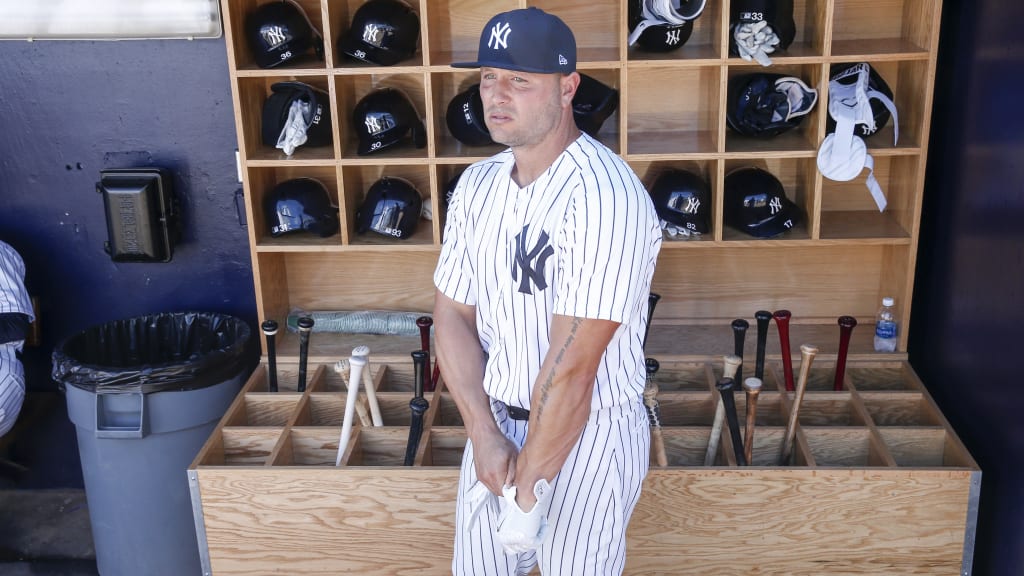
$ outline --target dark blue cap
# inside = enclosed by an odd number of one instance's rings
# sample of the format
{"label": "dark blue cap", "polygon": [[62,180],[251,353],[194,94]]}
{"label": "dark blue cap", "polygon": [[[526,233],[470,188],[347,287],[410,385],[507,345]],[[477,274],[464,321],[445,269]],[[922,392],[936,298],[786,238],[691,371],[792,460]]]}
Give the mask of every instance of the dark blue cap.
{"label": "dark blue cap", "polygon": [[535,7],[518,9],[496,15],[490,20],[481,33],[477,61],[452,63],[452,67],[469,68],[489,67],[537,73],[570,73],[576,70],[576,43],[572,31],[560,18]]}

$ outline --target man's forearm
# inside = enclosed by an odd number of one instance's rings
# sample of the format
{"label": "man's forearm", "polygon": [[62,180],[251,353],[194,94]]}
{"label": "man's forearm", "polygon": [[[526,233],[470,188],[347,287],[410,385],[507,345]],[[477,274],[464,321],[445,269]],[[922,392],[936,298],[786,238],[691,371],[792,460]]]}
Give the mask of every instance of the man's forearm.
{"label": "man's forearm", "polygon": [[[556,476],[579,439],[590,415],[593,391],[598,364],[618,324],[612,322],[561,317],[553,324],[551,345],[533,390],[531,402],[530,429],[526,442],[517,461],[516,481],[519,486],[531,488],[536,481],[542,478],[550,481]],[[532,503],[533,496],[529,489],[519,491],[521,504]],[[524,492],[530,493],[523,498]]]}
{"label": "man's forearm", "polygon": [[434,320],[437,360],[440,365],[446,388],[451,394],[462,416],[467,432],[471,437],[480,430],[497,429],[490,410],[490,402],[482,386],[485,358],[475,326],[475,313],[471,307],[459,305],[438,291],[435,298]]}

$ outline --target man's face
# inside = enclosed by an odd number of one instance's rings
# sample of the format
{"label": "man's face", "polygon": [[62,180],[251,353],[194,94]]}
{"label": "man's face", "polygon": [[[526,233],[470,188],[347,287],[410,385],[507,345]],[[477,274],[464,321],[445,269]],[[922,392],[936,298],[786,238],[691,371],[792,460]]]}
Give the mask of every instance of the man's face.
{"label": "man's face", "polygon": [[510,147],[527,146],[539,143],[556,127],[563,112],[563,102],[571,102],[571,92],[565,101],[563,75],[530,73],[485,67],[481,69],[480,91],[485,113],[485,122],[494,141]]}

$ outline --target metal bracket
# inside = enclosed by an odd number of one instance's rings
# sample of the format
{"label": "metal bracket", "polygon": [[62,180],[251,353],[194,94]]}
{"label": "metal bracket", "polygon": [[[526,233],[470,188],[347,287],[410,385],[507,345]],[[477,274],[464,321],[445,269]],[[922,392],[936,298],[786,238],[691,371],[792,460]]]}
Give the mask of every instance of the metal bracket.
{"label": "metal bracket", "polygon": [[212,571],[207,536],[205,528],[205,521],[202,509],[199,484],[196,470],[187,470],[196,535],[203,576],[212,576]]}
{"label": "metal bracket", "polygon": [[965,532],[961,572],[961,576],[971,576],[973,569],[973,562],[981,488],[982,471],[971,472],[971,476],[968,500],[968,508],[966,518]]}

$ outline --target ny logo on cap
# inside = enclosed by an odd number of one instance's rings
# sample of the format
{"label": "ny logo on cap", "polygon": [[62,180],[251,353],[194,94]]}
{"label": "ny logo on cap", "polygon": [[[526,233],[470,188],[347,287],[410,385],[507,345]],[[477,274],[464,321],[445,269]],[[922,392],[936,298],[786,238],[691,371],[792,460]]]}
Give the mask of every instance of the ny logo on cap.
{"label": "ny logo on cap", "polygon": [[490,37],[488,41],[488,47],[492,49],[507,49],[507,40],[510,29],[510,24],[502,22],[501,23],[497,23],[492,27]]}
{"label": "ny logo on cap", "polygon": [[772,198],[769,204],[770,212],[773,215],[777,213],[782,210],[781,199],[777,196]]}

